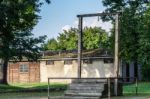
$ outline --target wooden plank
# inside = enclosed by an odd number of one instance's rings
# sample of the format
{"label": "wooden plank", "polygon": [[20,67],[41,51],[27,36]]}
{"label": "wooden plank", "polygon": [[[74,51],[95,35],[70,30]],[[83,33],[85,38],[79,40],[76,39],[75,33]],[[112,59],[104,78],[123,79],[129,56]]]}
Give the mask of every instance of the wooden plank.
{"label": "wooden plank", "polygon": [[112,16],[120,13],[121,12],[118,12],[114,13],[98,13],[86,14],[77,15],[77,17],[91,17],[102,16],[106,16],[107,15]]}

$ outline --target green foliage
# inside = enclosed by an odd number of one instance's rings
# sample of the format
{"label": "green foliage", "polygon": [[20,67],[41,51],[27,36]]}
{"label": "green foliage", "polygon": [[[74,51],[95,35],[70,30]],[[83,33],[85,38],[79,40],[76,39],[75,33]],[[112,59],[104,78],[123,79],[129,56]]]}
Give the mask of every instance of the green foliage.
{"label": "green foliage", "polygon": [[140,46],[138,50],[139,52],[139,59],[141,62],[143,66],[142,68],[142,72],[143,80],[150,81],[150,71],[149,73],[150,69],[150,5],[148,5],[148,8],[145,13],[143,17],[142,18],[141,24],[140,27],[140,37],[139,44]]}
{"label": "green foliage", "polygon": [[99,27],[93,27],[95,28],[89,27],[90,28],[86,27],[85,27],[83,31],[84,31],[83,38],[83,47],[86,49],[93,49],[102,48],[106,48],[107,46],[108,37],[108,33],[105,33],[107,32]]}
{"label": "green foliage", "polygon": [[148,8],[145,13],[143,17],[142,18],[142,19],[140,27],[140,37],[139,44],[140,46],[138,51],[140,52],[139,57],[139,58],[144,65],[149,65],[150,67],[150,5],[148,5]]}
{"label": "green foliage", "polygon": [[[150,16],[150,8],[148,2],[145,1],[147,0],[103,0],[103,4],[108,8],[104,11],[107,12],[115,12],[122,11],[120,18],[120,51],[119,53],[121,58],[127,62],[129,63],[129,62],[133,61],[146,67],[143,68],[147,68],[147,69],[142,69],[146,71],[145,72],[144,77],[146,77],[146,75],[145,75],[148,69],[147,65],[149,65],[150,67],[150,37],[149,33],[150,29],[150,20],[149,22]],[[111,17],[106,16],[103,18],[108,19],[114,19]],[[114,35],[113,33],[111,39],[114,39]],[[111,32],[114,33],[114,32],[115,31]],[[110,42],[113,43],[115,42]]]}
{"label": "green foliage", "polygon": [[[17,60],[21,61],[23,58],[27,58],[30,61],[34,60],[35,61],[39,58],[40,58],[41,55],[39,54],[41,49],[42,48],[38,45],[45,42],[44,41],[46,37],[47,36],[41,36],[37,38],[33,37],[32,36],[32,32],[31,34],[28,30],[27,32],[19,33],[15,33],[15,37],[9,44],[9,49],[4,49],[6,50],[10,50],[8,51],[9,53],[10,59],[14,60],[15,61],[19,61]],[[7,53],[2,53],[3,56],[7,55]]]}
{"label": "green foliage", "polygon": [[67,31],[65,30],[62,34],[61,32],[57,38],[60,50],[70,50],[77,49],[77,39],[78,41],[77,36],[78,31],[76,28],[72,28]]}
{"label": "green foliage", "polygon": [[[87,50],[88,49],[106,48],[108,48],[108,38],[109,40],[108,36],[108,32],[107,34],[105,30],[104,30],[99,27],[85,27],[83,30],[83,48]],[[57,38],[57,40],[51,39],[45,44],[46,48],[49,50],[72,50],[77,49],[78,39],[78,34],[77,36],[78,30],[79,29],[73,28],[69,29],[68,31],[64,31],[62,34],[61,32]],[[53,47],[55,48],[52,48]]]}
{"label": "green foliage", "polygon": [[145,9],[145,5],[144,7],[143,2],[144,4],[143,0],[133,0],[135,1],[127,0],[103,0],[103,4],[108,8],[104,11],[109,12],[115,12],[122,11],[122,14],[120,18],[120,50],[120,55],[122,58],[123,59],[127,61],[131,61],[138,60],[138,54],[139,54],[137,49],[139,46],[139,28],[138,29],[140,22],[139,24],[140,16],[144,13]]}
{"label": "green foliage", "polygon": [[[0,57],[7,61],[10,59],[22,59],[25,55],[30,61],[33,57],[34,61],[37,57],[37,54],[39,54],[39,49],[40,49],[37,44],[43,41],[45,37],[33,38],[32,36],[34,35],[30,32],[37,23],[40,17],[38,14],[40,11],[40,7],[43,3],[43,1],[35,0],[1,0],[0,3],[0,41],[1,39],[0,46],[1,44],[0,51]],[[50,0],[47,0],[48,4],[49,3],[48,1]]]}
{"label": "green foliage", "polygon": [[44,47],[44,50],[50,50],[55,51],[59,49],[58,46],[59,48],[58,43],[53,37],[52,39],[48,40],[46,45],[45,43],[43,47]]}
{"label": "green foliage", "polygon": [[[31,32],[34,26],[37,24],[38,20],[41,17],[37,14],[40,12],[40,7],[43,3],[43,1],[37,0],[1,0],[0,3],[0,59],[1,57],[4,61],[3,74],[3,83],[7,83],[7,65],[9,60],[12,59],[16,61],[18,60],[22,60],[24,57],[31,61],[32,60],[36,60],[38,59],[40,55],[39,53],[41,48],[37,45],[40,43],[43,43],[45,36],[37,38],[32,38],[33,34]],[[47,3],[50,3],[49,0],[46,0]]]}

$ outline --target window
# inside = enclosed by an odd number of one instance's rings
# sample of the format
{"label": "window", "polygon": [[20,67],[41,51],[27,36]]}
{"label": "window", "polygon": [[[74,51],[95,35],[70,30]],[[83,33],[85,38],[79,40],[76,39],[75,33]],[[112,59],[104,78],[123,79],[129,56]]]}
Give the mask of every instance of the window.
{"label": "window", "polygon": [[113,63],[113,59],[104,59],[104,63]]}
{"label": "window", "polygon": [[29,66],[26,64],[21,64],[19,70],[20,68],[20,72],[25,73],[29,71]]}
{"label": "window", "polygon": [[47,60],[46,63],[46,65],[54,65],[54,61],[50,60]]}
{"label": "window", "polygon": [[64,64],[69,65],[70,65],[72,64],[72,60],[66,60],[65,59]]}
{"label": "window", "polygon": [[84,61],[83,59],[83,64],[92,64],[92,60],[90,59],[85,59]]}

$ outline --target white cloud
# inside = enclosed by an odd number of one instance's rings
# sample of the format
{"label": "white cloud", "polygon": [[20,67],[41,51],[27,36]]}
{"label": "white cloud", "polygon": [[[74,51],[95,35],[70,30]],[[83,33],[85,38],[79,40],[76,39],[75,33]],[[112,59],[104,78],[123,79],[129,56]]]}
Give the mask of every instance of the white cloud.
{"label": "white cloud", "polygon": [[71,27],[71,25],[66,25],[62,27],[61,32],[65,31],[64,30],[68,31]]}
{"label": "white cloud", "polygon": [[84,23],[84,26],[91,27],[96,27],[94,26],[101,27],[102,27],[102,29],[106,30],[108,33],[112,27],[112,26],[111,22],[104,22],[101,20],[97,21],[99,20],[96,18],[92,18],[94,19],[86,19]]}
{"label": "white cloud", "polygon": [[[103,22],[100,18],[99,22],[98,20],[95,16],[94,18],[85,18],[83,22],[83,27],[86,27],[84,26],[89,27],[93,27],[97,26],[98,27],[102,27],[102,29],[106,30],[108,33],[112,27],[112,26],[111,22]],[[78,20],[75,20],[72,25],[66,25],[62,27],[62,31],[65,30],[69,30],[71,27],[76,28],[78,27]]]}

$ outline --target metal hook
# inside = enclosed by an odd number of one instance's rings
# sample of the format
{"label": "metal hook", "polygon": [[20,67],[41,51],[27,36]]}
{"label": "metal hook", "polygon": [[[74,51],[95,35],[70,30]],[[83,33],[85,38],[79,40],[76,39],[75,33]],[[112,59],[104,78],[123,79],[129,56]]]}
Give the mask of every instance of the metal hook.
{"label": "metal hook", "polygon": [[98,16],[98,21],[100,21],[100,16]]}

